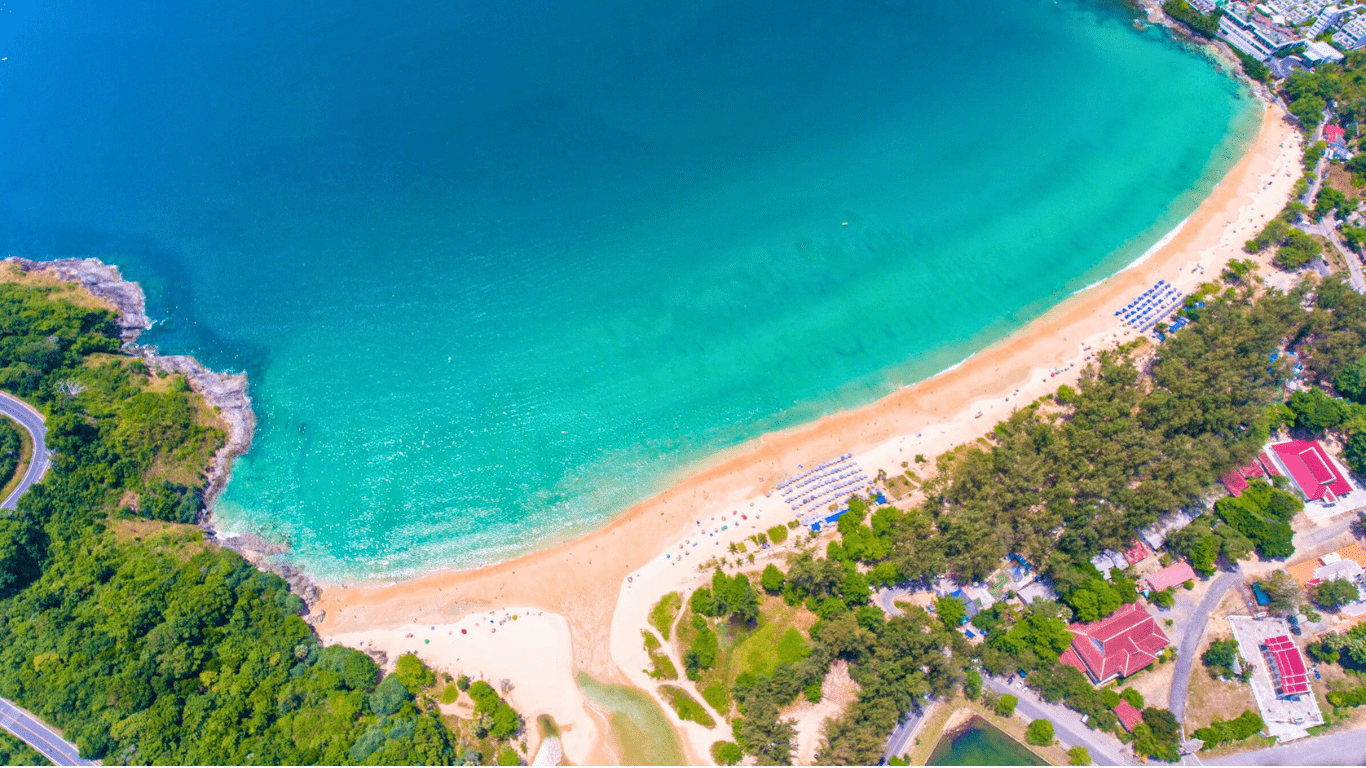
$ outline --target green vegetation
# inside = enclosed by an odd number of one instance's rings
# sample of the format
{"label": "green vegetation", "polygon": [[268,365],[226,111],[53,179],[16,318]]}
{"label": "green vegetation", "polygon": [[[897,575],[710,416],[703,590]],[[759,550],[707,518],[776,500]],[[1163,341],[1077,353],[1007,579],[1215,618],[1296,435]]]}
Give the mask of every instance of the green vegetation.
{"label": "green vegetation", "polygon": [[1366,685],[1352,689],[1336,691],[1331,691],[1326,694],[1329,703],[1336,707],[1357,707],[1366,704]]}
{"label": "green vegetation", "polygon": [[995,704],[994,711],[998,716],[1007,718],[1013,716],[1015,709],[1018,704],[1018,698],[1010,694],[1005,694],[1000,697]]}
{"label": "green vegetation", "polygon": [[[968,674],[971,665],[995,674],[1022,671],[1039,695],[1087,715],[1091,727],[1121,734],[1112,706],[1126,699],[1144,714],[1130,741],[1145,759],[1175,760],[1179,732],[1171,712],[1144,705],[1136,691],[1101,691],[1057,656],[1071,643],[1068,622],[1082,614],[1100,616],[1136,596],[1136,585],[1121,575],[1107,582],[1087,562],[1097,551],[1125,548],[1136,533],[1172,509],[1197,507],[1221,474],[1252,460],[1278,418],[1297,418],[1293,408],[1280,405],[1293,353],[1304,366],[1303,382],[1324,387],[1361,361],[1366,344],[1366,301],[1335,278],[1319,283],[1312,276],[1289,294],[1233,278],[1227,286],[1206,285],[1185,309],[1190,327],[1162,342],[1140,371],[1131,347],[1101,354],[1064,402],[1026,407],[998,426],[988,439],[944,455],[910,509],[874,508],[855,498],[823,560],[809,551],[790,556],[784,577],[759,581],[794,611],[808,611],[819,619],[808,633],[809,656],[746,670],[743,654],[716,665],[734,670],[732,727],[740,750],[766,764],[791,760],[795,731],[778,713],[823,681],[833,660],[844,660],[860,689],[858,699],[829,724],[817,761],[832,764],[868,764],[879,759],[886,735],[907,710],[930,695],[947,696],[960,687],[993,708],[1002,702]],[[911,605],[890,621],[869,601],[871,585],[887,583],[928,583],[946,575],[961,583],[986,579],[1013,553],[1049,577],[1065,603],[1040,600],[1024,608],[998,603],[972,618],[985,640],[973,646],[956,630],[956,606],[941,601],[936,616]],[[1300,507],[1295,496],[1261,483],[1245,499],[1223,504],[1171,538],[1171,549],[1206,574],[1258,551],[1268,558],[1289,555],[1288,521]],[[715,627],[719,658],[728,653],[726,638],[764,631],[766,615],[753,626],[715,619],[705,596],[680,648],[704,642],[703,628]],[[1315,646],[1314,654],[1337,653],[1345,666],[1366,661],[1365,629]],[[1349,438],[1356,419],[1350,413],[1337,427]],[[720,670],[706,670],[706,687],[722,679]],[[774,629],[766,642],[776,647],[781,630]]]}
{"label": "green vegetation", "polygon": [[1335,579],[1326,581],[1313,586],[1309,590],[1309,596],[1314,604],[1328,611],[1336,611],[1343,606],[1356,601],[1360,599],[1360,592],[1357,586],[1349,580],[1343,579]]}
{"label": "green vegetation", "polygon": [[[1115,732],[1119,726],[1118,719],[1112,708],[1118,704],[1113,691],[1097,690],[1082,673],[1073,667],[1063,664],[1043,665],[1028,674],[1026,681],[1046,701],[1053,703],[1061,701],[1070,708],[1089,717],[1089,724],[1093,727]],[[1137,700],[1140,705],[1143,699],[1138,696]]]}
{"label": "green vegetation", "polygon": [[745,574],[738,574],[733,577],[727,577],[721,569],[717,568],[713,574],[711,589],[702,588],[694,592],[690,599],[690,608],[693,613],[716,618],[727,618],[746,623],[753,623],[758,619],[759,607],[759,597]]}
{"label": "green vegetation", "polygon": [[701,704],[683,689],[672,685],[663,685],[659,688],[671,706],[681,719],[698,723],[708,728],[713,728],[716,724],[714,719]]}
{"label": "green vegetation", "polygon": [[1090,765],[1092,761],[1088,749],[1083,746],[1074,746],[1068,750],[1069,766],[1085,766]]}
{"label": "green vegetation", "polygon": [[713,743],[710,750],[712,758],[717,764],[730,766],[738,763],[743,758],[743,753],[738,745],[733,742],[723,741],[718,741]]}
{"label": "green vegetation", "polygon": [[1332,652],[1338,654],[1337,662],[1344,668],[1358,672],[1366,672],[1366,624],[1358,624],[1347,632],[1334,634],[1327,634],[1322,637],[1319,643],[1320,653]]}
{"label": "green vegetation", "polygon": [[424,689],[435,684],[435,675],[414,653],[402,654],[397,660],[394,675],[414,696]]}
{"label": "green vegetation", "polygon": [[339,646],[324,647],[299,614],[304,606],[279,577],[258,571],[234,553],[213,547],[190,525],[202,511],[203,468],[224,439],[208,411],[179,376],[156,377],[139,361],[117,355],[119,338],[110,313],[58,301],[50,289],[0,283],[0,386],[22,395],[46,413],[50,446],[56,454],[48,477],[21,499],[18,510],[0,517],[0,692],[63,731],[89,758],[121,763],[236,764],[450,763],[460,758],[447,728],[409,686],[433,679],[419,661],[401,661],[401,673],[380,679],[378,666],[365,654]]}
{"label": "green vegetation", "polygon": [[1254,583],[1263,590],[1269,601],[1266,607],[1268,612],[1275,615],[1289,615],[1295,613],[1300,603],[1301,591],[1297,582],[1284,571],[1274,571],[1261,580]]}
{"label": "green vegetation", "polygon": [[1215,510],[1217,516],[1251,541],[1256,552],[1262,558],[1285,558],[1294,553],[1290,521],[1303,507],[1303,502],[1294,494],[1272,486],[1261,480],[1252,480],[1249,487],[1238,497],[1225,497],[1216,501]]}
{"label": "green vegetation", "polygon": [[1244,72],[1250,79],[1264,83],[1269,83],[1272,75],[1270,68],[1258,60],[1235,48],[1230,48],[1238,58]]}
{"label": "green vegetation", "polygon": [[50,765],[52,764],[23,742],[4,731],[0,731],[0,765]]}
{"label": "green vegetation", "polygon": [[778,525],[771,528],[766,531],[767,535],[772,543],[776,545],[784,543],[788,534],[788,528],[782,525]]}
{"label": "green vegetation", "polygon": [[1026,740],[1029,744],[1037,746],[1051,746],[1054,742],[1054,727],[1051,721],[1041,718],[1030,722],[1026,730]]}
{"label": "green vegetation", "polygon": [[1207,16],[1194,8],[1185,0],[1167,0],[1161,6],[1167,15],[1183,24],[1196,34],[1209,39],[1214,39],[1218,33],[1218,21],[1224,11],[1218,9],[1212,14]]}
{"label": "green vegetation", "polygon": [[1135,708],[1141,711],[1145,706],[1145,701],[1142,695],[1136,690],[1132,688],[1125,688],[1121,694],[1121,698]]}
{"label": "green vegetation", "polygon": [[1195,738],[1201,739],[1204,743],[1203,750],[1211,749],[1221,744],[1244,740],[1261,732],[1265,727],[1264,721],[1256,711],[1248,710],[1237,718],[1227,721],[1215,720],[1207,727],[1195,730],[1192,734]]}
{"label": "green vegetation", "polygon": [[[1233,666],[1238,657],[1238,644],[1236,640],[1229,638],[1213,641],[1202,655],[1201,660],[1211,677],[1234,678]],[[1244,669],[1244,676],[1248,675],[1251,671]]]}
{"label": "green vegetation", "polygon": [[934,605],[935,613],[939,618],[944,627],[951,630],[956,628],[967,620],[967,611],[966,606],[962,600],[949,596],[935,598]]}
{"label": "green vegetation", "polygon": [[983,679],[980,672],[970,669],[965,672],[962,691],[964,696],[970,700],[976,700],[981,695],[983,686]]}
{"label": "green vegetation", "polygon": [[496,740],[508,739],[523,729],[523,723],[519,714],[486,682],[481,680],[471,684],[468,693],[475,703],[475,732],[481,737],[487,735]]}
{"label": "green vegetation", "polygon": [[0,488],[6,488],[14,477],[20,462],[24,439],[20,431],[20,427],[8,418],[0,418]]}
{"label": "green vegetation", "polygon": [[1179,762],[1179,744],[1180,732],[1178,723],[1170,711],[1149,707],[1142,710],[1142,722],[1135,726],[1133,733],[1133,748],[1139,755],[1172,763]]}
{"label": "green vegetation", "polygon": [[669,656],[662,648],[660,640],[652,633],[647,630],[641,630],[644,646],[653,667],[646,673],[654,679],[673,680],[677,679],[677,670]]}
{"label": "green vegetation", "polygon": [[680,593],[670,592],[662,597],[653,607],[649,616],[649,621],[660,634],[664,641],[670,641],[672,626],[682,606],[682,597]]}
{"label": "green vegetation", "polygon": [[458,700],[460,693],[460,689],[453,683],[446,685],[442,691],[439,699],[440,703],[447,705],[453,704]]}
{"label": "green vegetation", "polygon": [[[1320,256],[1323,251],[1318,241],[1303,231],[1291,226],[1301,215],[1302,207],[1292,204],[1285,209],[1275,218],[1270,221],[1256,237],[1246,243],[1243,249],[1249,253],[1261,253],[1269,247],[1277,247],[1277,253],[1273,260],[1276,265],[1287,270],[1297,270]],[[1330,208],[1337,207],[1338,199],[1330,196]],[[1318,214],[1321,219],[1326,209]]]}
{"label": "green vegetation", "polygon": [[760,584],[764,591],[771,595],[781,593],[786,580],[785,574],[774,565],[770,563],[764,569],[761,574],[760,580]]}

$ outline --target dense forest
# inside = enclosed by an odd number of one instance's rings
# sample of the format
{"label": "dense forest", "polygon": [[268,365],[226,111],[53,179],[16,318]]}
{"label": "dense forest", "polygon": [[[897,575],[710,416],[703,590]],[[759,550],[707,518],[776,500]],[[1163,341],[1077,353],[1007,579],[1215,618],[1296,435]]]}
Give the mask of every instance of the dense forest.
{"label": "dense forest", "polygon": [[[381,676],[377,663],[361,652],[337,646],[324,648],[300,615],[304,606],[279,577],[260,572],[234,553],[210,546],[192,523],[202,509],[203,468],[223,439],[211,415],[179,376],[162,376],[123,354],[111,314],[63,300],[71,294],[38,286],[0,283],[0,385],[46,411],[49,445],[56,454],[49,475],[22,498],[16,511],[0,513],[0,693],[62,730],[87,757],[111,764],[362,764],[449,763],[478,757],[460,753],[423,690],[430,679]],[[12,760],[28,754],[4,745]]]}

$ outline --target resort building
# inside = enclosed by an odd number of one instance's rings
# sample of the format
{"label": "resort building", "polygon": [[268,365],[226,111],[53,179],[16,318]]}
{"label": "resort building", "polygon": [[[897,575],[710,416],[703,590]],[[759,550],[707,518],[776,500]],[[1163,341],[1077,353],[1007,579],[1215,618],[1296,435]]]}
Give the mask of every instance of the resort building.
{"label": "resort building", "polygon": [[1155,523],[1140,532],[1140,539],[1154,550],[1161,549],[1167,537],[1172,533],[1190,524],[1195,519],[1196,515],[1184,510],[1180,510],[1164,516]]}
{"label": "resort building", "polygon": [[1307,668],[1300,651],[1288,635],[1281,635],[1267,639],[1262,645],[1261,650],[1277,696],[1281,698],[1296,698],[1310,691]]}
{"label": "resort building", "polygon": [[1328,43],[1310,39],[1305,44],[1305,49],[1301,56],[1309,62],[1315,65],[1327,62],[1336,63],[1343,63],[1345,55]]}
{"label": "resort building", "polygon": [[1155,663],[1157,654],[1171,644],[1152,616],[1136,604],[1123,605],[1114,615],[1100,621],[1087,624],[1073,624],[1069,628],[1074,634],[1071,646],[1061,655],[1059,661],[1074,667],[1086,674],[1094,685],[1103,685],[1121,677],[1127,677]]}
{"label": "resort building", "polygon": [[1150,590],[1157,593],[1195,579],[1196,575],[1191,566],[1187,562],[1182,561],[1167,567],[1149,576],[1145,580]]}
{"label": "resort building", "polygon": [[1271,453],[1278,465],[1283,468],[1296,487],[1308,502],[1317,502],[1327,505],[1336,504],[1340,498],[1352,493],[1354,489],[1343,470],[1337,465],[1317,441],[1295,440],[1271,445]]}
{"label": "resort building", "polygon": [[1330,5],[1321,12],[1318,17],[1310,27],[1306,35],[1311,41],[1316,38],[1339,21],[1343,17],[1344,13],[1337,5]]}
{"label": "resort building", "polygon": [[1324,126],[1323,131],[1323,138],[1328,144],[1342,143],[1345,138],[1345,130],[1339,126],[1331,123]]}
{"label": "resort building", "polygon": [[1366,16],[1358,16],[1343,24],[1341,28],[1332,37],[1333,42],[1340,48],[1344,50],[1354,50],[1366,44]]}
{"label": "resort building", "polygon": [[1235,9],[1228,9],[1219,19],[1220,34],[1230,45],[1263,62],[1272,56],[1276,51],[1301,39],[1290,32],[1256,21]]}
{"label": "resort building", "polygon": [[1321,13],[1329,4],[1324,0],[1309,0],[1309,2],[1300,3],[1286,11],[1284,15],[1288,23],[1294,25],[1298,25],[1303,23]]}

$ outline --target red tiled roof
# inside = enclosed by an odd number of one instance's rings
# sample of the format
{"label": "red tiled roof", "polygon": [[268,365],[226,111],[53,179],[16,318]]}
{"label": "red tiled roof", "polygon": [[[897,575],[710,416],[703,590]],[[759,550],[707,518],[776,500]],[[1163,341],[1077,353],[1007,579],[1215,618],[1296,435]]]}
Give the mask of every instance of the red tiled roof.
{"label": "red tiled roof", "polygon": [[1345,136],[1345,129],[1333,124],[1329,124],[1324,127],[1323,133],[1325,140],[1329,143],[1341,142]]}
{"label": "red tiled roof", "polygon": [[1196,574],[1188,563],[1181,561],[1148,576],[1146,580],[1153,591],[1159,592],[1196,578]]}
{"label": "red tiled roof", "polygon": [[1274,461],[1266,454],[1263,452],[1258,454],[1258,460],[1268,476],[1273,477],[1282,475],[1281,474]]}
{"label": "red tiled roof", "polygon": [[1169,641],[1159,628],[1151,615],[1134,603],[1122,607],[1109,618],[1089,624],[1073,624],[1068,628],[1075,634],[1071,646],[1060,658],[1061,662],[1075,667],[1087,674],[1094,683],[1101,683],[1117,676],[1129,676],[1152,664],[1158,652],[1169,645]]}
{"label": "red tiled roof", "polygon": [[1273,682],[1279,695],[1288,696],[1306,693],[1309,689],[1308,676],[1304,661],[1298,648],[1288,636],[1282,635],[1267,639],[1264,644],[1268,665],[1268,670],[1271,674]]}
{"label": "red tiled roof", "polygon": [[1143,541],[1135,538],[1128,549],[1123,552],[1125,560],[1131,565],[1135,564],[1146,558],[1152,551]]}
{"label": "red tiled roof", "polygon": [[1252,478],[1263,477],[1266,473],[1260,460],[1227,473],[1220,478],[1231,496],[1237,497],[1249,487],[1248,479]]}
{"label": "red tiled roof", "polygon": [[1344,495],[1351,492],[1350,483],[1338,472],[1322,447],[1315,441],[1297,440],[1273,445],[1272,449],[1289,471],[1295,483],[1308,499],[1335,502],[1338,495]]}
{"label": "red tiled roof", "polygon": [[1113,710],[1117,716],[1121,724],[1127,731],[1132,732],[1137,725],[1142,722],[1142,716],[1140,711],[1134,707],[1127,701],[1122,700]]}

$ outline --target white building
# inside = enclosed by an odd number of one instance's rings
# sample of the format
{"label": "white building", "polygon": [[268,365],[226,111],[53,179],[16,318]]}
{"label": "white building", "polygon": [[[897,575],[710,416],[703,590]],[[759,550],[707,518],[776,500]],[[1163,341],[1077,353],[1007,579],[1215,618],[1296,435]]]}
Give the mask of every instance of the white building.
{"label": "white building", "polygon": [[1302,56],[1308,61],[1316,65],[1324,62],[1339,63],[1344,62],[1345,56],[1335,48],[1327,43],[1314,40],[1308,40]]}
{"label": "white building", "polygon": [[1306,37],[1312,39],[1316,38],[1338,22],[1344,16],[1344,12],[1336,5],[1326,7],[1308,30]]}
{"label": "white building", "polygon": [[1250,56],[1264,62],[1282,47],[1301,41],[1299,37],[1255,21],[1234,9],[1228,9],[1219,19],[1220,34],[1229,44]]}
{"label": "white building", "polygon": [[1293,25],[1297,25],[1302,24],[1315,17],[1326,8],[1328,4],[1327,0],[1310,0],[1294,7],[1287,11],[1285,15],[1288,22]]}
{"label": "white building", "polygon": [[1340,30],[1333,35],[1332,40],[1341,50],[1354,50],[1366,45],[1366,16],[1358,16],[1343,24]]}

